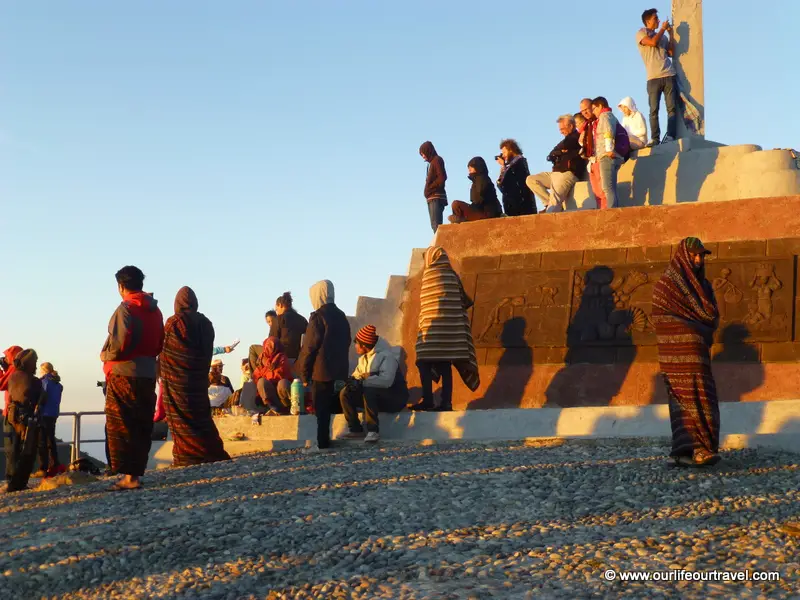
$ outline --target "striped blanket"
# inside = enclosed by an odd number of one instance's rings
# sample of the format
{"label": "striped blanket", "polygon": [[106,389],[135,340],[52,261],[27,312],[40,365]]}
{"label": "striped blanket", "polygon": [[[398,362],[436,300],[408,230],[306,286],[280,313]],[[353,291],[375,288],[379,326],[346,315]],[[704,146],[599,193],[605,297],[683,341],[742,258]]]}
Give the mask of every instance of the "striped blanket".
{"label": "striped blanket", "polygon": [[716,455],[718,450],[720,419],[715,382],[711,371],[710,348],[718,320],[717,306],[711,286],[705,277],[704,268],[698,272],[693,269],[691,256],[683,239],[664,274],[654,287],[651,319],[656,328],[660,369],[665,381],[669,400],[670,414],[673,441],[671,455],[692,457],[697,449]]}
{"label": "striped blanket", "polygon": [[174,441],[173,450],[173,466],[184,466],[230,459],[213,421],[209,397],[209,382],[208,375],[213,351],[214,329],[209,319],[197,311],[198,305],[197,299],[191,288],[185,287],[178,292],[175,303],[175,315],[169,318],[165,326],[165,339],[160,361],[160,372],[166,418]]}
{"label": "striped blanket", "polygon": [[480,381],[476,356],[467,310],[470,305],[458,276],[453,270],[445,250],[440,247],[431,247],[425,253],[425,268],[422,279],[418,335],[416,343],[416,361],[421,362],[450,362],[455,366],[467,387],[474,392],[479,387]]}

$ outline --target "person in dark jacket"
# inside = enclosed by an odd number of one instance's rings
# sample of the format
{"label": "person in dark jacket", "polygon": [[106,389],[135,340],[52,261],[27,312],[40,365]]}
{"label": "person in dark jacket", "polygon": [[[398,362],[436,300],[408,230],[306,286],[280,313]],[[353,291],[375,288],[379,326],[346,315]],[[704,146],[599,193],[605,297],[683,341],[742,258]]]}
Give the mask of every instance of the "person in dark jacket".
{"label": "person in dark jacket", "polygon": [[452,206],[453,213],[449,218],[450,223],[457,223],[497,217],[502,216],[502,211],[494,185],[490,178],[486,161],[481,157],[473,157],[468,164],[468,177],[472,182],[470,194],[470,204],[457,200],[453,201]]}
{"label": "person in dark jacket", "polygon": [[6,466],[7,492],[14,492],[26,489],[35,462],[39,430],[40,412],[47,399],[41,382],[36,376],[36,364],[39,358],[34,350],[26,349],[16,355],[14,362],[14,372],[8,380],[9,403],[4,422],[4,449],[6,457]]}
{"label": "person in dark jacket", "polygon": [[115,275],[122,302],[115,311],[109,323],[107,338],[100,355],[106,376],[106,427],[112,471],[123,476],[112,486],[112,490],[127,490],[141,487],[140,478],[144,473],[148,461],[156,402],[157,357],[162,351],[164,340],[164,326],[163,317],[153,296],[143,291],[144,273],[135,266],[125,266]]}
{"label": "person in dark jacket", "polygon": [[427,171],[424,193],[428,206],[430,221],[434,234],[443,222],[444,209],[447,205],[447,197],[445,189],[445,182],[447,177],[444,160],[437,153],[431,141],[426,141],[420,147],[419,151],[421,156],[429,165]]}
{"label": "person in dark jacket", "polygon": [[67,470],[60,462],[58,456],[56,436],[56,423],[60,413],[60,407],[63,391],[60,376],[51,363],[43,362],[40,367],[42,387],[46,395],[46,401],[41,411],[41,427],[39,443],[39,455],[40,471],[33,476],[48,477],[56,475]]}
{"label": "person in dark jacket", "polygon": [[290,292],[286,292],[276,299],[275,308],[277,316],[277,322],[275,331],[270,333],[270,337],[276,337],[280,340],[290,364],[294,363],[299,355],[301,345],[302,337],[305,333],[308,325],[308,321],[293,309],[293,300]]}
{"label": "person in dark jacket", "polygon": [[526,180],[530,174],[527,161],[522,154],[522,150],[514,139],[505,139],[500,144],[501,154],[495,158],[501,167],[501,172],[497,182],[498,189],[502,192],[502,201],[505,214],[509,216],[535,215],[537,211],[533,194],[526,184]]}
{"label": "person in dark jacket", "polygon": [[334,286],[329,280],[322,280],[310,288],[310,298],[314,311],[310,316],[309,322],[300,355],[295,366],[305,385],[311,384],[312,398],[317,421],[317,433],[318,449],[330,447],[330,420],[334,405],[337,401],[336,381],[347,381],[349,373],[349,349],[351,341],[351,330],[346,315],[334,303]]}
{"label": "person in dark jacket", "polygon": [[560,132],[564,137],[553,149],[547,157],[548,161],[553,163],[553,168],[551,172],[544,172],[529,176],[526,181],[527,185],[543,203],[548,213],[565,211],[566,201],[571,197],[574,186],[587,172],[586,167],[587,161],[581,157],[580,135],[576,128],[574,116],[570,114],[563,114],[557,121]]}

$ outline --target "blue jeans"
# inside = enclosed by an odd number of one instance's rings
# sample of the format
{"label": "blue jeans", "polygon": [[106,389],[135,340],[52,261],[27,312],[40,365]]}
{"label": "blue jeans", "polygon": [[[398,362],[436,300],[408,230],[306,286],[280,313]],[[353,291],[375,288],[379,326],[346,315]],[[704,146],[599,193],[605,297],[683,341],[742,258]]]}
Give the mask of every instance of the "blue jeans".
{"label": "blue jeans", "polygon": [[662,93],[664,95],[668,118],[667,127],[667,135],[674,139],[677,137],[676,106],[677,87],[675,75],[661,78],[649,80],[647,83],[647,88],[650,112],[649,116],[651,135],[651,140],[656,142],[660,141],[660,130],[659,119],[660,101]]}
{"label": "blue jeans", "polygon": [[436,199],[428,202],[428,208],[431,226],[434,233],[436,233],[438,226],[443,223],[443,217],[445,206],[445,201]]}
{"label": "blue jeans", "polygon": [[606,157],[601,157],[598,161],[599,171],[602,190],[606,198],[606,208],[614,208],[618,207],[617,193],[617,175],[622,162],[620,158],[613,159]]}

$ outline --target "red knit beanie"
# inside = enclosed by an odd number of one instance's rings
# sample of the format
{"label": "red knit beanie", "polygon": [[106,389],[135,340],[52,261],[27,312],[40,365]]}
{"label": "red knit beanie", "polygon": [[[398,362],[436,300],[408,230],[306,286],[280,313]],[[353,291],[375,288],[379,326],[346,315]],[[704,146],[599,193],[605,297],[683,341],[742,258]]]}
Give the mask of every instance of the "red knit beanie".
{"label": "red knit beanie", "polygon": [[376,332],[376,327],[373,325],[366,325],[359,330],[356,335],[356,341],[360,342],[362,345],[369,346],[373,346],[377,343],[378,339]]}

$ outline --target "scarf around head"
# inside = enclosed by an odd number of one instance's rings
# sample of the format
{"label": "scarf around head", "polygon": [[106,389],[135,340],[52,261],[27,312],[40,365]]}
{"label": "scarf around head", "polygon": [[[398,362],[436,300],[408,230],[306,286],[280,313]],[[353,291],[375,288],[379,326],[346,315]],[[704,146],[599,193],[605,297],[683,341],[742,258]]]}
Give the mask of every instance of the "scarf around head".
{"label": "scarf around head", "polygon": [[714,329],[718,318],[718,309],[712,288],[705,276],[705,266],[697,273],[692,266],[692,258],[687,246],[687,238],[681,241],[677,250],[665,272],[653,288],[652,312],[653,316],[673,316]]}

